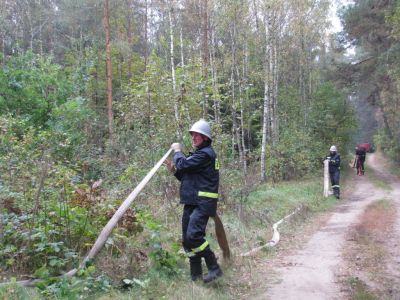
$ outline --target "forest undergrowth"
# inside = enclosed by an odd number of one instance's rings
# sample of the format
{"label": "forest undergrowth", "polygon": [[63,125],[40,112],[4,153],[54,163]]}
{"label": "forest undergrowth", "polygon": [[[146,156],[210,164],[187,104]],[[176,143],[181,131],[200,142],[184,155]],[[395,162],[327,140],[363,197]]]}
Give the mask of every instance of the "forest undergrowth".
{"label": "forest undergrowth", "polygon": [[[321,178],[317,177],[295,181],[259,185],[256,176],[246,176],[246,184],[240,174],[222,173],[222,198],[218,210],[225,227],[233,256],[230,262],[223,261],[216,239],[213,221],[209,222],[207,234],[213,249],[217,251],[225,276],[210,286],[199,283],[191,283],[188,271],[188,264],[181,248],[180,216],[182,208],[179,204],[178,185],[166,170],[162,169],[155,179],[141,195],[108,240],[105,247],[90,267],[79,272],[77,277],[70,279],[60,279],[55,276],[77,263],[92,244],[84,244],[71,263],[57,264],[58,260],[65,262],[66,249],[61,245],[57,253],[63,253],[64,257],[49,255],[46,263],[35,272],[34,276],[44,280],[34,288],[25,288],[12,284],[0,288],[0,297],[7,299],[63,298],[76,299],[82,298],[105,299],[229,299],[250,294],[253,283],[261,280],[254,271],[258,259],[265,259],[276,254],[279,248],[267,249],[250,258],[241,258],[240,254],[265,243],[272,237],[272,224],[301,206],[300,212],[287,222],[283,223],[279,229],[284,239],[286,234],[293,235],[300,225],[308,221],[315,214],[326,210],[336,203],[333,197],[323,199]],[[21,279],[28,270],[28,266],[19,268],[16,261],[16,267],[7,271],[2,269],[2,281]],[[161,192],[154,192],[156,186],[162,186]],[[8,217],[18,219],[18,215],[10,213]],[[54,245],[49,243],[50,251],[55,252]],[[85,222],[95,225],[92,219]],[[36,243],[33,252],[39,247]],[[12,223],[18,226],[22,223]]]}

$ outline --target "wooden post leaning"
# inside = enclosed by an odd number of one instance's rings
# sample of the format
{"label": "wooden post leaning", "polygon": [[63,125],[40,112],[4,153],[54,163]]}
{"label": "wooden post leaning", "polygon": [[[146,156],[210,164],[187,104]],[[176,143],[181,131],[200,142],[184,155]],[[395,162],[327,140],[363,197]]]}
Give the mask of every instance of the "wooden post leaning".
{"label": "wooden post leaning", "polygon": [[80,268],[84,267],[86,263],[90,260],[94,258],[104,245],[107,240],[113,229],[134,200],[156,172],[160,167],[171,152],[172,150],[171,148],[157,163],[149,173],[142,180],[139,184],[124,201],[104,228],[98,237],[95,243],[92,247],[89,253],[81,263]]}
{"label": "wooden post leaning", "polygon": [[229,260],[231,257],[230,249],[229,246],[224,228],[223,224],[221,220],[218,215],[217,213],[213,218],[215,223],[215,231],[217,238],[218,243],[223,253],[223,256],[225,260]]}

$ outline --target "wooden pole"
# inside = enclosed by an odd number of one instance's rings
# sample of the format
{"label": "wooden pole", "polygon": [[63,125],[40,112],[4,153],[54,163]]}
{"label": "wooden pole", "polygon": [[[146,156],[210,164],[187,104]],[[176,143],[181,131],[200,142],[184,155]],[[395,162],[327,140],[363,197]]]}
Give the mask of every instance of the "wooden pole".
{"label": "wooden pole", "polygon": [[217,213],[213,218],[215,223],[215,230],[217,238],[218,243],[223,253],[223,258],[229,260],[231,256],[229,245],[227,240],[226,235],[223,224],[221,220],[218,215]]}
{"label": "wooden pole", "polygon": [[324,160],[324,188],[323,193],[324,197],[328,197],[329,195],[329,160]]}
{"label": "wooden pole", "polygon": [[94,258],[104,245],[110,234],[113,229],[134,200],[144,187],[149,181],[172,151],[171,148],[157,163],[149,173],[142,180],[139,184],[124,201],[107,224],[103,229],[92,248],[89,253],[80,265],[80,269],[85,266],[86,262]]}

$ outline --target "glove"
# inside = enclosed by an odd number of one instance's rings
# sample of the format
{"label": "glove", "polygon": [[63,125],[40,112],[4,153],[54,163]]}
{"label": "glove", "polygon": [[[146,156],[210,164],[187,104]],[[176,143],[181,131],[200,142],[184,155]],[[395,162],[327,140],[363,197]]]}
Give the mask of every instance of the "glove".
{"label": "glove", "polygon": [[171,161],[167,159],[166,159],[163,164],[167,167],[168,171],[172,173],[173,175],[176,171],[176,168],[172,161]]}
{"label": "glove", "polygon": [[178,143],[174,143],[171,145],[171,149],[173,149],[175,153],[178,152],[182,151],[181,150],[181,145]]}

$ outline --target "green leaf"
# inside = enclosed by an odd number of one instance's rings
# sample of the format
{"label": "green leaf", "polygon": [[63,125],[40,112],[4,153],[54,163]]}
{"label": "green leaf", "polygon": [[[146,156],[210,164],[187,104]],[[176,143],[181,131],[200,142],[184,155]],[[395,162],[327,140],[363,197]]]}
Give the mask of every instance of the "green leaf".
{"label": "green leaf", "polygon": [[48,270],[46,265],[43,265],[43,266],[35,271],[34,274],[37,278],[44,279],[48,278],[50,274],[49,270]]}

